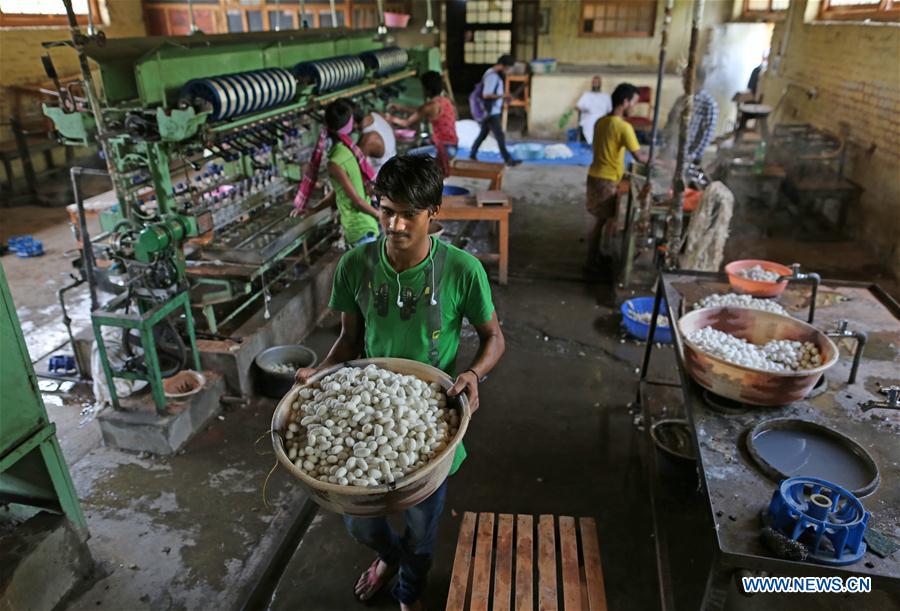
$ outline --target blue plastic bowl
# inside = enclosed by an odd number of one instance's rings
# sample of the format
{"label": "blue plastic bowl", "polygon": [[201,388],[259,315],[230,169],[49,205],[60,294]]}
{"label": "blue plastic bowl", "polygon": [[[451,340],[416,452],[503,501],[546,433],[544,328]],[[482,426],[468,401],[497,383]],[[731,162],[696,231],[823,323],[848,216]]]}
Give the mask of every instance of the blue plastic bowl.
{"label": "blue plastic bowl", "polygon": [[[633,319],[628,316],[629,304],[631,304],[631,310],[638,313],[652,313],[654,301],[655,297],[638,297],[625,301],[621,306],[620,310],[623,317],[623,323],[628,333],[634,337],[644,341],[647,340],[650,330],[650,325]],[[670,320],[670,327],[657,327],[655,332],[653,341],[665,344],[672,344],[671,326],[675,322]],[[664,299],[661,305],[660,315],[664,315],[666,311],[666,303]]]}
{"label": "blue plastic bowl", "polygon": [[470,195],[471,191],[463,187],[451,185],[443,185],[443,195],[448,196],[457,196]]}

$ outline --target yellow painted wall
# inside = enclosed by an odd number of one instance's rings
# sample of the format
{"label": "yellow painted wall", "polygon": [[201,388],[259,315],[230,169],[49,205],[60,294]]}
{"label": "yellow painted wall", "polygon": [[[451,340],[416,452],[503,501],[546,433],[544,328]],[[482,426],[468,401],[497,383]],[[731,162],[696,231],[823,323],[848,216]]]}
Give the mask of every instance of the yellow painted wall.
{"label": "yellow painted wall", "polygon": [[[8,28],[0,30],[0,83],[3,87],[0,91],[0,122],[8,122],[13,104],[5,87],[9,85],[39,82],[47,78],[39,58],[47,51],[41,46],[41,42],[70,39],[67,27],[46,27],[42,28]],[[100,26],[108,37],[130,37],[146,35],[141,0],[100,0],[106,7],[105,24]],[[78,65],[75,53],[69,49],[57,48],[50,52],[60,76],[78,73]],[[44,166],[43,156],[32,156],[36,171],[41,171]],[[0,131],[0,140],[12,138],[7,128]],[[22,171],[16,161],[13,166],[14,175]],[[62,150],[55,152],[55,158],[62,160]]]}
{"label": "yellow painted wall", "polygon": [[[846,133],[849,139],[845,175],[865,188],[860,207],[849,215],[854,230],[883,256],[884,264],[900,277],[900,247],[896,236],[900,233],[900,70],[896,64],[900,53],[900,28],[895,24],[860,24],[807,22],[816,10],[804,0],[793,0],[799,4],[792,13],[790,21],[777,25],[773,35],[770,68],[764,78],[764,96],[774,104],[784,95],[777,122],[809,123],[836,133]],[[776,57],[788,28],[789,34],[783,57]],[[805,91],[814,88],[817,93],[813,99],[808,98]]]}
{"label": "yellow painted wall", "polygon": [[[550,9],[550,30],[548,34],[538,36],[538,57],[553,57],[560,63],[602,65],[607,66],[654,66],[658,64],[659,47],[665,4],[664,0],[659,0],[657,6],[656,25],[653,37],[588,37],[580,36],[581,1],[577,0],[541,0],[540,7]],[[686,63],[689,42],[692,11],[692,0],[675,0],[667,50],[667,70],[674,70],[680,63]],[[706,0],[703,22],[704,27],[731,19],[735,4],[730,0]]]}
{"label": "yellow painted wall", "polygon": [[[554,138],[564,137],[566,128],[578,126],[577,114],[573,114],[568,123],[563,128],[559,128],[558,123],[564,111],[573,108],[581,94],[590,89],[592,77],[596,73],[602,77],[602,91],[611,95],[616,86],[623,82],[627,82],[637,86],[649,86],[655,89],[657,81],[657,74],[650,71],[636,72],[618,70],[612,73],[606,73],[602,69],[584,73],[555,73],[544,75],[533,75],[531,88],[532,102],[528,118],[528,128],[531,135],[539,137]],[[683,92],[682,78],[674,75],[666,75],[663,81],[662,92],[660,101],[662,122],[665,121],[668,110]],[[638,114],[643,115],[648,111],[643,106]]]}

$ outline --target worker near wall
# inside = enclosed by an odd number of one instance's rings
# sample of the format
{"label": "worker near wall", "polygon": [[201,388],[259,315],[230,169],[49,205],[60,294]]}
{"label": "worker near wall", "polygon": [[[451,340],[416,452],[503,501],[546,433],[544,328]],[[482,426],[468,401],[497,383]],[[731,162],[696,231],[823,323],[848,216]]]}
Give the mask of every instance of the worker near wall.
{"label": "worker near wall", "polygon": [[[686,159],[688,163],[697,166],[701,166],[703,153],[712,141],[717,123],[718,117],[718,104],[712,95],[704,89],[706,72],[701,68],[697,68],[694,83],[696,91],[693,97],[691,116],[688,126],[686,145]],[[665,156],[674,158],[677,152],[678,140],[678,129],[682,112],[686,98],[684,94],[676,100],[669,114],[663,134],[665,145]],[[684,78],[687,79],[687,70],[684,70]]]}
{"label": "worker near wall", "polygon": [[361,133],[358,145],[368,158],[377,175],[380,169],[387,160],[395,156],[397,152],[396,141],[393,129],[385,117],[376,112],[365,112],[360,106],[355,106],[353,111],[356,127]]}
{"label": "worker near wall", "polygon": [[[346,253],[338,263],[329,307],[341,313],[341,333],[320,367],[298,370],[297,380],[303,384],[318,371],[361,356],[409,358],[438,367],[453,377],[463,318],[469,320],[479,336],[480,347],[471,365],[456,377],[449,396],[466,392],[472,412],[478,409],[479,381],[494,368],[504,351],[504,339],[492,301],[490,287],[484,268],[475,257],[441,240],[429,236],[429,226],[442,202],[443,176],[436,162],[428,156],[400,155],[385,163],[374,185],[384,237]],[[351,536],[379,554],[371,566],[362,573],[353,589],[358,600],[368,602],[399,572],[399,578],[392,592],[404,611],[420,610],[447,488],[446,480],[430,497],[404,512],[405,532],[399,535],[393,531],[385,517],[364,518],[344,517]],[[466,451],[460,443],[449,473],[454,474],[465,458]]]}
{"label": "worker near wall", "polygon": [[519,160],[515,160],[506,148],[505,137],[502,127],[501,118],[504,102],[509,98],[505,94],[505,87],[504,76],[515,63],[511,55],[501,55],[496,64],[485,72],[476,90],[480,87],[480,99],[483,101],[485,116],[481,121],[481,130],[474,143],[470,152],[470,159],[477,160],[477,151],[489,133],[493,134],[498,144],[501,155],[507,166],[516,166],[522,162]]}
{"label": "worker near wall", "polygon": [[613,112],[595,122],[593,140],[593,159],[588,171],[586,186],[586,208],[594,217],[594,223],[588,236],[588,253],[584,270],[587,275],[592,276],[612,270],[610,261],[601,262],[599,256],[599,246],[604,224],[616,215],[618,186],[625,172],[625,150],[629,151],[639,162],[646,163],[646,156],[640,152],[640,147],[633,126],[624,119],[639,100],[638,89],[630,83],[622,83],[616,87],[612,95]]}
{"label": "worker near wall", "polygon": [[761,101],[760,85],[762,77],[767,70],[768,62],[768,50],[762,56],[761,63],[752,70],[748,82],[747,89],[752,97],[748,101],[752,101],[757,102]]}
{"label": "worker near wall", "polygon": [[456,130],[457,113],[454,102],[444,94],[444,85],[440,73],[433,71],[422,74],[421,81],[426,102],[417,108],[395,104],[390,104],[390,109],[411,114],[404,118],[389,114],[387,118],[394,125],[405,128],[416,126],[423,118],[430,123],[433,147],[421,147],[407,151],[407,154],[429,154],[433,151],[445,178],[450,175],[450,160],[455,157],[457,151],[458,137]]}
{"label": "worker near wall", "polygon": [[[374,241],[379,236],[378,213],[370,202],[366,193],[365,183],[374,179],[375,172],[366,155],[350,138],[354,126],[353,105],[347,100],[339,99],[325,108],[325,129],[320,130],[319,139],[310,161],[304,169],[302,181],[295,200],[291,216],[312,212],[336,204],[345,241],[351,247]],[[331,192],[311,208],[307,209],[306,204],[317,179],[320,162],[329,140],[333,143],[328,151],[328,172],[332,188]]]}
{"label": "worker near wall", "polygon": [[588,144],[593,144],[594,126],[597,120],[610,113],[613,108],[611,96],[601,91],[602,81],[600,75],[595,75],[592,79],[591,90],[583,93],[576,103],[575,108],[579,113],[579,126],[583,137]]}

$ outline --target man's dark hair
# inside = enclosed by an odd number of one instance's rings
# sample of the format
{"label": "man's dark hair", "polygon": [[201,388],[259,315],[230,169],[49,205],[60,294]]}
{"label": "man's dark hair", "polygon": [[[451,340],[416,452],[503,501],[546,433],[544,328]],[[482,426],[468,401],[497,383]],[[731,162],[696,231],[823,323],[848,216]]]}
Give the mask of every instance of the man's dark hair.
{"label": "man's dark hair", "polygon": [[381,167],[374,185],[375,194],[385,197],[394,202],[406,205],[418,210],[431,209],[441,204],[443,188],[443,173],[434,159],[425,155],[399,155],[390,159]]}
{"label": "man's dark hair", "polygon": [[328,130],[332,132],[336,132],[342,128],[350,119],[353,113],[353,104],[345,99],[339,99],[325,107],[325,124]]}
{"label": "man's dark hair", "polygon": [[497,64],[508,67],[513,66],[515,62],[514,58],[508,54],[504,54],[497,59]]}
{"label": "man's dark hair", "polygon": [[436,71],[427,71],[421,77],[421,81],[425,95],[428,97],[435,97],[441,94],[443,90],[443,82],[440,73]]}
{"label": "man's dark hair", "polygon": [[612,103],[614,108],[622,105],[626,102],[634,97],[638,92],[638,88],[630,83],[620,83],[615,89],[612,94]]}

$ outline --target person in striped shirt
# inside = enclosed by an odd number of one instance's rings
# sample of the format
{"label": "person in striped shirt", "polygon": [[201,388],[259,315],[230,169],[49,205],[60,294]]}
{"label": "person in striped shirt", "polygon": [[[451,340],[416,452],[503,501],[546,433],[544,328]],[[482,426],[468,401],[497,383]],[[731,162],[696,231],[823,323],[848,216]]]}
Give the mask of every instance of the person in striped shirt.
{"label": "person in striped shirt", "polygon": [[[702,156],[706,148],[712,141],[717,123],[719,109],[716,101],[712,95],[704,89],[705,71],[701,68],[696,68],[695,85],[696,92],[693,97],[692,111],[687,133],[686,156],[687,161],[696,165],[701,165]],[[686,98],[683,94],[674,104],[669,114],[665,130],[666,148],[674,153],[678,143],[678,127],[682,110]]]}

